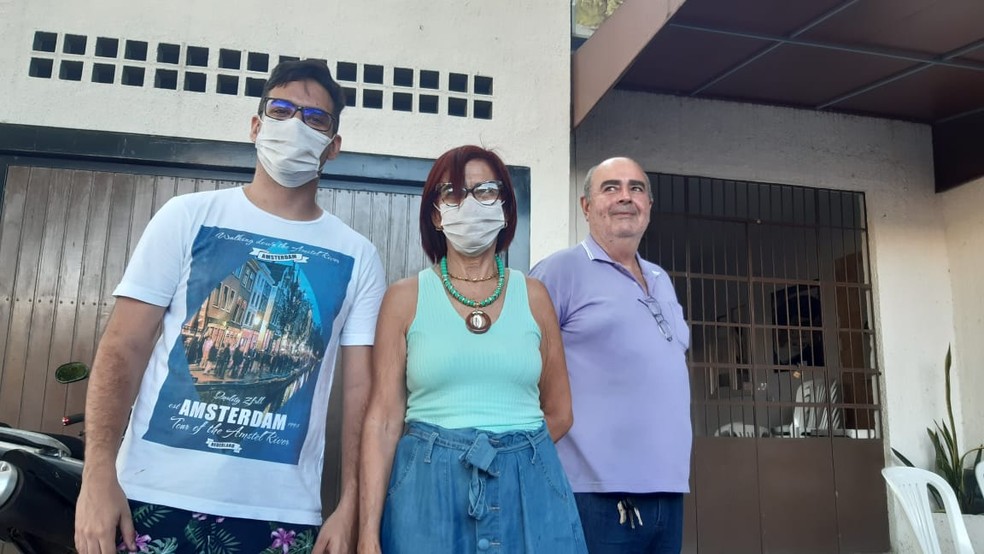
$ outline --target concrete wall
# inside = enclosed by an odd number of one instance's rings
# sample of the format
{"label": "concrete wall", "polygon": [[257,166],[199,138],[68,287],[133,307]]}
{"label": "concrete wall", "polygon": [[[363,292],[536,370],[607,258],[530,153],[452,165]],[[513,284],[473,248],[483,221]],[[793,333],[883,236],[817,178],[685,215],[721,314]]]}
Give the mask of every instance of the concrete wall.
{"label": "concrete wall", "polygon": [[959,378],[954,396],[959,398],[961,411],[954,416],[963,418],[963,432],[960,436],[961,448],[965,450],[984,443],[984,399],[981,394],[984,388],[984,298],[984,182],[983,178],[941,194],[953,297],[955,330],[953,371]]}
{"label": "concrete wall", "polygon": [[[532,168],[532,252],[536,259],[569,243],[569,206],[570,2],[566,0],[489,2],[465,0],[451,4],[419,0],[327,1],[277,4],[255,0],[144,2],[105,0],[94,4],[48,0],[0,0],[0,34],[5,40],[0,53],[0,82],[6,83],[4,103],[0,103],[0,122],[233,141],[247,141],[249,116],[256,111],[257,98],[214,92],[219,50],[270,53],[274,64],[279,55],[327,59],[333,70],[337,61],[359,63],[379,64],[385,68],[384,86],[368,87],[384,90],[384,109],[346,108],[341,123],[344,150],[366,153],[433,158],[451,147],[472,142],[496,149],[507,163]],[[393,67],[441,71],[440,114],[392,111]],[[492,120],[447,116],[448,72],[493,77],[493,95]],[[149,42],[149,60],[146,64],[94,57],[96,37],[126,39]],[[177,91],[153,88],[153,70],[162,66],[154,60],[159,41],[183,46]],[[207,74],[209,91],[183,92],[185,44],[210,49],[209,67],[196,70]],[[141,87],[121,86],[121,65],[147,66],[147,82]],[[59,33],[56,54],[32,52],[36,30]],[[89,37],[85,55],[75,56],[61,53],[65,32]],[[95,61],[117,65],[114,84],[92,83],[91,68]],[[54,58],[53,78],[28,77],[31,57]],[[81,82],[58,79],[62,59],[81,60],[84,64]],[[244,79],[252,74],[244,69],[236,73]]]}
{"label": "concrete wall", "polygon": [[[879,366],[884,373],[882,399],[885,414],[886,446],[895,447],[923,468],[933,466],[932,448],[924,430],[944,414],[943,360],[947,346],[952,343],[963,349],[960,360],[981,360],[981,296],[976,273],[984,266],[978,253],[984,251],[984,223],[979,208],[984,202],[984,182],[940,196],[934,193],[931,136],[928,126],[886,120],[612,90],[575,133],[574,163],[578,182],[590,166],[607,157],[621,154],[637,159],[647,171],[777,183],[864,192],[866,200],[874,294]],[[984,428],[979,401],[971,408],[971,398],[984,384],[979,365],[961,370],[954,380],[964,384],[962,398],[954,398],[955,410],[966,418],[965,431]],[[583,218],[575,218],[577,237],[587,234]],[[896,534],[896,547],[905,552],[912,546]],[[960,254],[948,256],[948,248]],[[944,217],[954,220],[946,227]],[[955,338],[955,316],[959,332]],[[901,521],[893,517],[895,529]]]}

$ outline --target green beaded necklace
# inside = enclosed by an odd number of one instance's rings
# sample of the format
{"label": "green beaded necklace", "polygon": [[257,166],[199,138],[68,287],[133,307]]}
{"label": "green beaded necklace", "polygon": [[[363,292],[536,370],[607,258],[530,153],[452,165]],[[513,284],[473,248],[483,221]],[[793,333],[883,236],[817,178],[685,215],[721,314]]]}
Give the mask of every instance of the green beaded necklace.
{"label": "green beaded necklace", "polygon": [[474,309],[466,319],[466,326],[472,333],[481,334],[487,331],[492,321],[487,314],[480,309],[489,305],[496,301],[501,295],[505,280],[505,268],[500,256],[496,254],[495,259],[498,275],[497,285],[493,293],[483,301],[475,301],[464,296],[455,288],[450,279],[447,264],[447,256],[442,257],[440,264],[442,281],[445,288],[451,296],[461,303]]}

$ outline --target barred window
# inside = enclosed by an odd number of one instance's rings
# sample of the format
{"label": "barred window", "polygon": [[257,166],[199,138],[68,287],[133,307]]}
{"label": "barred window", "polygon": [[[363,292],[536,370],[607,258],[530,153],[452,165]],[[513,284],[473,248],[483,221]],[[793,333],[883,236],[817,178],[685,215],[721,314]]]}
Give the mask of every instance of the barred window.
{"label": "barred window", "polygon": [[692,332],[689,362],[693,390],[695,435],[706,436],[797,438],[824,437],[881,438],[879,397],[880,373],[876,359],[864,194],[855,192],[651,173],[654,196],[652,220],[639,251],[644,257],[662,266],[671,276]]}

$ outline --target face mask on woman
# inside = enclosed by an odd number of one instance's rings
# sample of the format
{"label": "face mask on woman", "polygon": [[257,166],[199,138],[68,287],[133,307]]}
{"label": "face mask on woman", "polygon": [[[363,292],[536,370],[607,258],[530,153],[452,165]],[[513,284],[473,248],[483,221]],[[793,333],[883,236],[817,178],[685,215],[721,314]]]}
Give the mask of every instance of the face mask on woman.
{"label": "face mask on woman", "polygon": [[459,206],[452,207],[445,204],[439,205],[443,232],[447,240],[456,251],[467,257],[474,257],[482,253],[495,244],[499,231],[505,227],[505,220],[501,200],[497,201],[491,205],[483,205],[469,195]]}
{"label": "face mask on woman", "polygon": [[322,164],[321,155],[333,139],[311,128],[298,118],[279,120],[264,117],[255,141],[258,159],[266,172],[275,181],[286,188],[296,188],[313,180],[319,176]]}

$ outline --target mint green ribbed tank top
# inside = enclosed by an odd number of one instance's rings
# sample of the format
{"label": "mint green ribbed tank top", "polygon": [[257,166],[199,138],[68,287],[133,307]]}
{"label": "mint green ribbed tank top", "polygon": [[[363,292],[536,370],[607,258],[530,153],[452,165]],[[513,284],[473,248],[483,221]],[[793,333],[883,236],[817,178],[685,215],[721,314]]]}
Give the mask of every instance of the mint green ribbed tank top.
{"label": "mint green ribbed tank top", "polygon": [[407,333],[407,362],[406,375],[408,392],[406,421],[420,421],[452,429],[475,428],[496,432],[537,429],[543,421],[538,384],[542,367],[540,348],[541,332],[531,313],[524,274],[509,269],[502,313],[486,333],[479,335],[468,332],[463,318],[455,311],[439,277],[430,267],[418,274],[418,298],[415,317]]}

